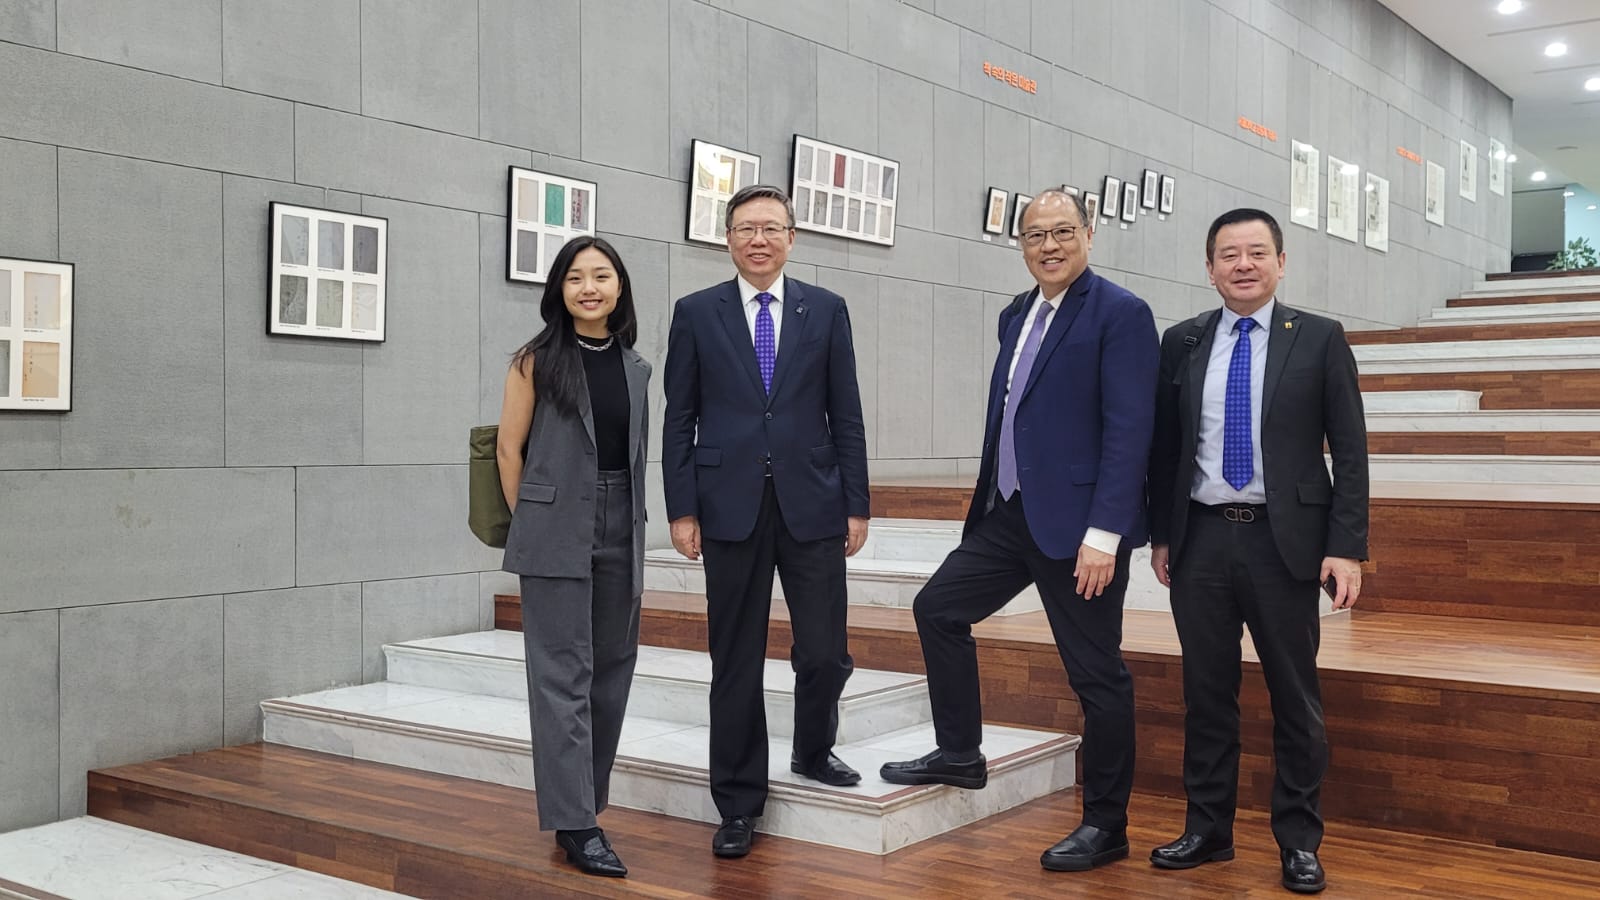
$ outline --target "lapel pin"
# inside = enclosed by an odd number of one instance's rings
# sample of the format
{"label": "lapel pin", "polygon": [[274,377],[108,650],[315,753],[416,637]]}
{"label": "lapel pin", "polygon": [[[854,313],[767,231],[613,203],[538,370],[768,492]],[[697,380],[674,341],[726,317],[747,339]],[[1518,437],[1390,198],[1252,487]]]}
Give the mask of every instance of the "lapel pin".
{"label": "lapel pin", "polygon": [[806,309],[803,304],[795,306],[795,313],[797,316],[804,315]]}
{"label": "lapel pin", "polygon": [[1286,320],[1283,324],[1284,329],[1287,330],[1292,329],[1293,323]]}

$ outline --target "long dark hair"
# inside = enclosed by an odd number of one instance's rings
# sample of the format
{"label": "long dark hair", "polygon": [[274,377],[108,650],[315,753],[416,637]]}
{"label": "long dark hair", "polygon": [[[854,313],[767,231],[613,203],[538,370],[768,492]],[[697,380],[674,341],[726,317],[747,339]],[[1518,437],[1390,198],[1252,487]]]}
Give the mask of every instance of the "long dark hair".
{"label": "long dark hair", "polygon": [[633,347],[637,337],[637,320],[630,279],[618,251],[604,239],[594,236],[581,236],[566,243],[552,262],[540,305],[540,313],[546,327],[513,354],[511,365],[520,368],[531,356],[533,363],[533,381],[538,402],[548,401],[564,411],[576,413],[579,407],[579,398],[586,385],[575,330],[575,322],[565,303],[563,284],[576,256],[584,250],[592,248],[604,253],[616,271],[620,284],[619,300],[607,320],[608,329],[624,347]]}

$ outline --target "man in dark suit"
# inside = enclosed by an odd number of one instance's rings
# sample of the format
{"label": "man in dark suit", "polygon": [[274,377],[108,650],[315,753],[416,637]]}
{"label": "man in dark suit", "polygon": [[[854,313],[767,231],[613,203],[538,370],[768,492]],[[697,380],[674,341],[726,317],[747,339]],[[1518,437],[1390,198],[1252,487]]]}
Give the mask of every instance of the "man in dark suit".
{"label": "man in dark suit", "polygon": [[[1232,828],[1237,796],[1242,626],[1248,625],[1272,700],[1276,767],[1271,824],[1281,851],[1282,883],[1293,892],[1322,891],[1326,881],[1317,854],[1323,833],[1318,796],[1328,757],[1316,663],[1320,634],[1318,586],[1326,583],[1336,609],[1352,607],[1360,593],[1360,561],[1367,557],[1369,483],[1364,415],[1355,360],[1338,321],[1287,308],[1274,297],[1286,261],[1279,224],[1265,211],[1238,208],[1219,217],[1208,230],[1206,268],[1225,305],[1168,329],[1162,341],[1157,423],[1150,475],[1152,563],[1159,580],[1171,588],[1171,604],[1182,648],[1185,706],[1184,780],[1189,803],[1184,835],[1150,854],[1154,865],[1175,870],[1234,857]],[[1332,454],[1332,480],[1324,456],[1324,442]]]}
{"label": "man in dark suit", "polygon": [[1121,657],[1122,611],[1131,551],[1146,541],[1145,476],[1153,424],[1158,345],[1152,312],[1142,300],[1086,268],[1092,233],[1081,199],[1054,189],[1040,193],[1022,213],[1023,257],[1038,286],[1018,296],[999,318],[1000,349],[991,378],[981,469],[961,541],[917,597],[914,610],[928,675],[937,748],[917,760],[885,764],[880,776],[895,784],[943,783],[976,790],[986,785],[976,648],[970,630],[1032,583],[1037,585],[1065,667],[1084,712],[1083,824],[1041,856],[1045,869],[1084,870],[1127,857],[1126,809],[1132,783],[1134,754],[1133,683]]}
{"label": "man in dark suit", "polygon": [[848,311],[841,296],[782,275],[794,237],[793,211],[783,190],[761,184],[740,190],[728,201],[726,231],[737,278],[680,298],[672,318],[664,377],[666,409],[662,449],[665,497],[674,548],[692,560],[704,555],[709,646],[712,659],[710,777],[712,794],[723,821],[712,842],[715,855],[738,858],[748,853],[767,794],[768,752],[763,676],[774,567],[782,578],[794,636],[790,657],[796,677],[792,771],[834,787],[856,784],[861,776],[831,753],[837,734],[837,704],[853,664],[847,649],[845,560],[866,542],[869,505],[865,436]]}

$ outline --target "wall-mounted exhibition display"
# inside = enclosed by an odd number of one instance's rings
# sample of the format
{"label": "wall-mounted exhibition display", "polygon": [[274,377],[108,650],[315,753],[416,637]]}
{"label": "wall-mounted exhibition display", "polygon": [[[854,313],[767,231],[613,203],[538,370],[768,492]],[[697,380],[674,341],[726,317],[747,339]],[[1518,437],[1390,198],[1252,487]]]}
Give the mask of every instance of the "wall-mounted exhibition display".
{"label": "wall-mounted exhibition display", "polygon": [[726,246],[726,212],[728,199],[740,189],[760,182],[760,157],[696,139],[692,143],[689,210],[686,236],[688,240]]}
{"label": "wall-mounted exhibition display", "polygon": [[795,135],[793,150],[793,175],[791,193],[796,210],[797,228],[885,245],[893,246],[899,163],[894,161]]}
{"label": "wall-mounted exhibition display", "polygon": [[1291,168],[1290,219],[1291,223],[1314,229],[1319,227],[1320,152],[1311,145],[1297,141],[1292,141],[1291,158]]}
{"label": "wall-mounted exhibition display", "polygon": [[1174,210],[1175,194],[1175,177],[1168,175],[1162,175],[1161,180],[1159,206],[1159,213],[1164,214],[1172,214]]}
{"label": "wall-mounted exhibition display", "polygon": [[1120,212],[1122,221],[1126,223],[1134,223],[1139,206],[1140,184],[1133,182],[1125,182],[1123,186],[1123,193]]}
{"label": "wall-mounted exhibition display", "polygon": [[1009,236],[1014,239],[1019,238],[1022,230],[1022,218],[1027,207],[1033,200],[1033,196],[1018,193],[1015,198]]}
{"label": "wall-mounted exhibition display", "polygon": [[1444,225],[1444,197],[1446,173],[1444,167],[1429,160],[1426,165],[1424,216],[1429,223]]}
{"label": "wall-mounted exhibition display", "polygon": [[988,191],[984,217],[983,231],[988,234],[995,235],[1002,235],[1005,231],[1005,214],[1007,206],[1008,192],[1000,188],[990,187]]}
{"label": "wall-mounted exhibition display", "polygon": [[1096,220],[1099,214],[1101,205],[1101,198],[1099,194],[1095,193],[1087,193],[1083,195],[1084,203],[1087,214],[1087,224],[1092,232],[1095,228]]}
{"label": "wall-mounted exhibition display", "polygon": [[1328,166],[1327,232],[1331,235],[1352,242],[1358,241],[1360,188],[1359,183],[1360,167],[1330,156]]}
{"label": "wall-mounted exhibition display", "polygon": [[1070,196],[1074,196],[1075,197],[1080,195],[1080,191],[1078,188],[1070,186],[1066,184],[1062,184],[1059,189]]}
{"label": "wall-mounted exhibition display", "polygon": [[385,338],[386,308],[387,219],[272,202],[270,206],[271,234],[268,333],[379,342]]}
{"label": "wall-mounted exhibition display", "polygon": [[1507,152],[1505,145],[1492,137],[1489,141],[1489,188],[1494,194],[1503,196],[1505,192],[1505,171]]}
{"label": "wall-mounted exhibition display", "polygon": [[1472,202],[1476,201],[1477,189],[1478,150],[1476,146],[1462,139],[1460,143],[1459,170],[1460,175],[1459,193],[1462,198]]}
{"label": "wall-mounted exhibition display", "polygon": [[1366,177],[1365,195],[1366,199],[1365,243],[1367,247],[1382,252],[1388,251],[1389,218],[1389,181],[1368,171]]}
{"label": "wall-mounted exhibition display", "polygon": [[1104,179],[1101,194],[1102,200],[1100,212],[1104,216],[1111,219],[1115,219],[1119,216],[1122,187],[1121,180],[1113,176],[1106,175]]}
{"label": "wall-mounted exhibition display", "polygon": [[71,408],[74,265],[67,263],[0,258],[0,410],[65,411]]}
{"label": "wall-mounted exhibition display", "polygon": [[560,249],[570,240],[579,236],[595,234],[596,185],[592,183],[514,167],[509,169],[509,187],[508,280],[541,283],[545,282],[550,266]]}
{"label": "wall-mounted exhibition display", "polygon": [[1159,201],[1160,179],[1159,174],[1153,170],[1145,169],[1143,173],[1140,194],[1140,205],[1146,209],[1157,209]]}

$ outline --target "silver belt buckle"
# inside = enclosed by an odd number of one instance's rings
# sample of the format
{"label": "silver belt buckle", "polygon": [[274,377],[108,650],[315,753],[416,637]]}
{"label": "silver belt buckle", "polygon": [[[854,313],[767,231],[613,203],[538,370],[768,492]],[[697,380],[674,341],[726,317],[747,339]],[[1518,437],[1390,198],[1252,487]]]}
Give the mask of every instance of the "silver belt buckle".
{"label": "silver belt buckle", "polygon": [[1256,521],[1256,515],[1253,509],[1230,506],[1226,506],[1223,510],[1223,515],[1226,520],[1231,522],[1247,524],[1252,523]]}

